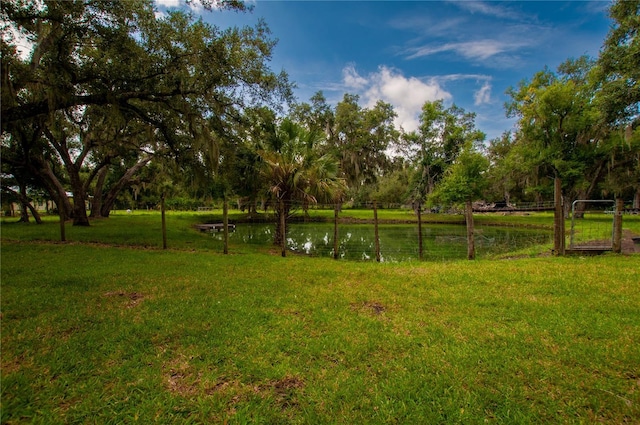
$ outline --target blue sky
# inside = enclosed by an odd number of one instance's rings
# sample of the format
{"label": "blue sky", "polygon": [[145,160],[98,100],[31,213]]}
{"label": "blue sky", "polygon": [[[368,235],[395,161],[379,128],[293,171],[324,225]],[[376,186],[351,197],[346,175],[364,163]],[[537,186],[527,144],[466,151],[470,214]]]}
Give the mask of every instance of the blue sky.
{"label": "blue sky", "polygon": [[[565,60],[583,55],[597,56],[611,24],[606,11],[609,2],[603,1],[308,1],[258,1],[253,2],[253,12],[245,13],[194,10],[206,21],[222,27],[233,25],[252,25],[260,18],[264,19],[278,41],[271,64],[273,71],[284,69],[297,86],[295,93],[300,101],[306,101],[320,89],[331,104],[339,102],[345,93],[359,94],[362,107],[372,106],[379,99],[393,104],[398,115],[396,124],[409,131],[416,128],[420,108],[425,101],[443,99],[446,105],[454,104],[477,114],[476,125],[491,139],[512,128],[513,120],[505,118],[504,102],[508,100],[505,90],[547,66],[553,70]],[[172,7],[184,7],[184,0],[156,0],[160,12]]]}

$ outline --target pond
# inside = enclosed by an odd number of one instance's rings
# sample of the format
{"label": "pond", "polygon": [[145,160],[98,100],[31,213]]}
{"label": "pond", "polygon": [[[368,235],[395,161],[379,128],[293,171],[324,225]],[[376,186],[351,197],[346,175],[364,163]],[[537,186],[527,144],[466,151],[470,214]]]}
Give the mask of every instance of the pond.
{"label": "pond", "polygon": [[[551,230],[511,227],[478,226],[475,230],[476,258],[481,258],[487,255],[505,253],[539,244],[550,243],[554,238]],[[422,228],[423,234],[423,260],[440,260],[465,259],[467,253],[466,230],[465,225],[424,224]],[[287,240],[288,249],[294,252],[321,257],[333,257],[333,223],[295,223],[290,225]],[[416,224],[387,224],[379,226],[381,261],[392,262],[415,260],[419,259],[418,238],[418,229]],[[338,258],[350,260],[375,260],[375,230],[373,224],[339,224],[339,241]],[[272,243],[275,230],[274,224],[247,224],[237,224],[235,231],[230,233],[230,242],[267,246]],[[222,233],[214,232],[213,237],[221,241],[223,237]]]}

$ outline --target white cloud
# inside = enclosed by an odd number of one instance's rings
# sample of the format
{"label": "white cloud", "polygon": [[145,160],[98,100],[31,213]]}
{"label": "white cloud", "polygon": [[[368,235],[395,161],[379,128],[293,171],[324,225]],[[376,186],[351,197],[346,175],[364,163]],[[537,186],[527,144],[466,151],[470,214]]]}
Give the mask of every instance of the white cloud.
{"label": "white cloud", "polygon": [[458,32],[460,27],[465,23],[466,19],[462,17],[450,17],[444,18],[417,14],[419,15],[405,16],[393,19],[388,23],[392,28],[415,31],[421,34],[427,34],[431,36],[450,36],[451,33]]}
{"label": "white cloud", "polygon": [[396,126],[401,127],[407,131],[412,131],[417,129],[419,125],[419,116],[423,104],[428,101],[443,100],[451,100],[451,94],[442,88],[435,78],[424,81],[415,77],[406,77],[399,72],[385,66],[380,66],[377,72],[373,72],[366,77],[359,75],[352,64],[343,69],[343,81],[346,88],[352,90],[356,90],[367,107],[373,107],[378,100],[390,103],[398,115],[395,121]]}
{"label": "white cloud", "polygon": [[454,74],[449,74],[432,77],[439,82],[446,82],[464,80],[472,79],[480,81],[486,81],[491,80],[492,77],[490,75],[482,74],[473,74],[458,73]]}
{"label": "white cloud", "polygon": [[175,8],[180,7],[182,1],[178,0],[155,0],[155,2],[158,6],[166,8]]}
{"label": "white cloud", "polygon": [[477,13],[489,16],[501,18],[513,19],[517,20],[522,18],[522,14],[510,8],[506,7],[502,3],[498,3],[477,1],[454,1],[453,4],[462,9],[472,13]]}
{"label": "white cloud", "polygon": [[344,68],[342,72],[343,76],[343,81],[345,86],[350,89],[354,89],[358,90],[362,88],[366,85],[368,81],[359,75],[355,69],[354,65],[349,65]]}
{"label": "white cloud", "polygon": [[487,81],[485,81],[480,89],[474,93],[474,104],[477,106],[483,104],[491,103],[491,93],[492,85]]}
{"label": "white cloud", "polygon": [[447,43],[437,46],[428,46],[411,49],[409,52],[413,52],[406,59],[413,59],[438,53],[451,51],[468,59],[477,60],[486,60],[500,54],[518,50],[526,45],[525,43],[516,41],[508,42],[487,39],[483,40],[464,42],[452,43]]}
{"label": "white cloud", "polygon": [[[209,1],[193,0],[190,1],[186,0],[154,0],[156,5],[157,6],[163,9],[187,9],[198,15],[204,14],[208,8],[215,9],[219,9],[220,5],[218,0]],[[156,13],[156,18],[161,18],[167,15],[162,10],[158,13]]]}

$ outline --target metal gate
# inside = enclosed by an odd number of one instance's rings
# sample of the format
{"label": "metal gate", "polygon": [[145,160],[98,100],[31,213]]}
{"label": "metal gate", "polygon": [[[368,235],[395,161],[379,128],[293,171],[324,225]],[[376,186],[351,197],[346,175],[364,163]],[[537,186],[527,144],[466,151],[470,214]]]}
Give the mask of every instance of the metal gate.
{"label": "metal gate", "polygon": [[613,249],[615,206],[615,201],[611,200],[575,200],[572,205],[570,241],[569,251],[609,251]]}

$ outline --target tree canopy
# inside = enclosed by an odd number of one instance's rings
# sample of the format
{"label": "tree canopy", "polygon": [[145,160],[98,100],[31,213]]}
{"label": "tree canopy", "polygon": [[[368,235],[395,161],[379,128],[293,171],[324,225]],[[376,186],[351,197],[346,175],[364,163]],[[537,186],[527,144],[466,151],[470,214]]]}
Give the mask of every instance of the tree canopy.
{"label": "tree canopy", "polygon": [[[2,37],[2,117],[3,151],[15,151],[16,167],[23,167],[35,174],[68,216],[72,216],[76,224],[88,224],[84,210],[87,192],[97,175],[99,187],[107,169],[129,157],[133,159],[134,174],[155,155],[180,156],[193,149],[212,152],[219,141],[232,139],[247,107],[263,103],[277,107],[292,96],[286,73],[275,74],[267,67],[275,44],[269,37],[269,29],[263,21],[253,27],[220,29],[182,11],[171,11],[165,16],[156,15],[152,1],[115,2],[111,1],[49,1],[37,2],[2,2],[4,29],[15,37]],[[18,34],[28,41],[32,52],[26,57],[18,53]],[[68,180],[74,199],[74,209],[69,205],[63,190],[64,180]],[[223,7],[244,10],[241,2],[224,2]],[[85,168],[89,172],[84,179],[80,174]]]}
{"label": "tree canopy", "polygon": [[[252,27],[218,28],[187,12],[175,10],[159,15],[152,1],[46,0],[39,2],[16,1],[0,3],[3,34],[1,48],[2,190],[28,209],[30,197],[37,193],[54,200],[63,218],[73,218],[75,224],[88,224],[87,205],[92,217],[106,217],[119,199],[135,204],[152,204],[159,192],[150,187],[171,180],[175,194],[196,199],[233,195],[254,214],[259,203],[276,208],[279,203],[333,202],[340,191],[341,199],[355,204],[376,199],[383,202],[419,205],[427,200],[457,203],[472,199],[522,201],[550,199],[554,179],[562,179],[564,199],[614,196],[633,198],[640,207],[639,66],[638,34],[640,0],[616,1],[609,7],[613,24],[598,58],[571,57],[554,70],[544,68],[509,90],[506,114],[516,120],[515,130],[489,142],[475,124],[475,114],[441,100],[424,102],[417,131],[407,132],[395,126],[396,110],[382,100],[363,106],[357,94],[347,93],[333,105],[318,91],[306,102],[293,102],[292,85],[285,72],[275,73],[268,66],[276,44],[263,20]],[[220,7],[241,12],[248,8],[241,1],[211,2],[200,2],[214,14]]]}

